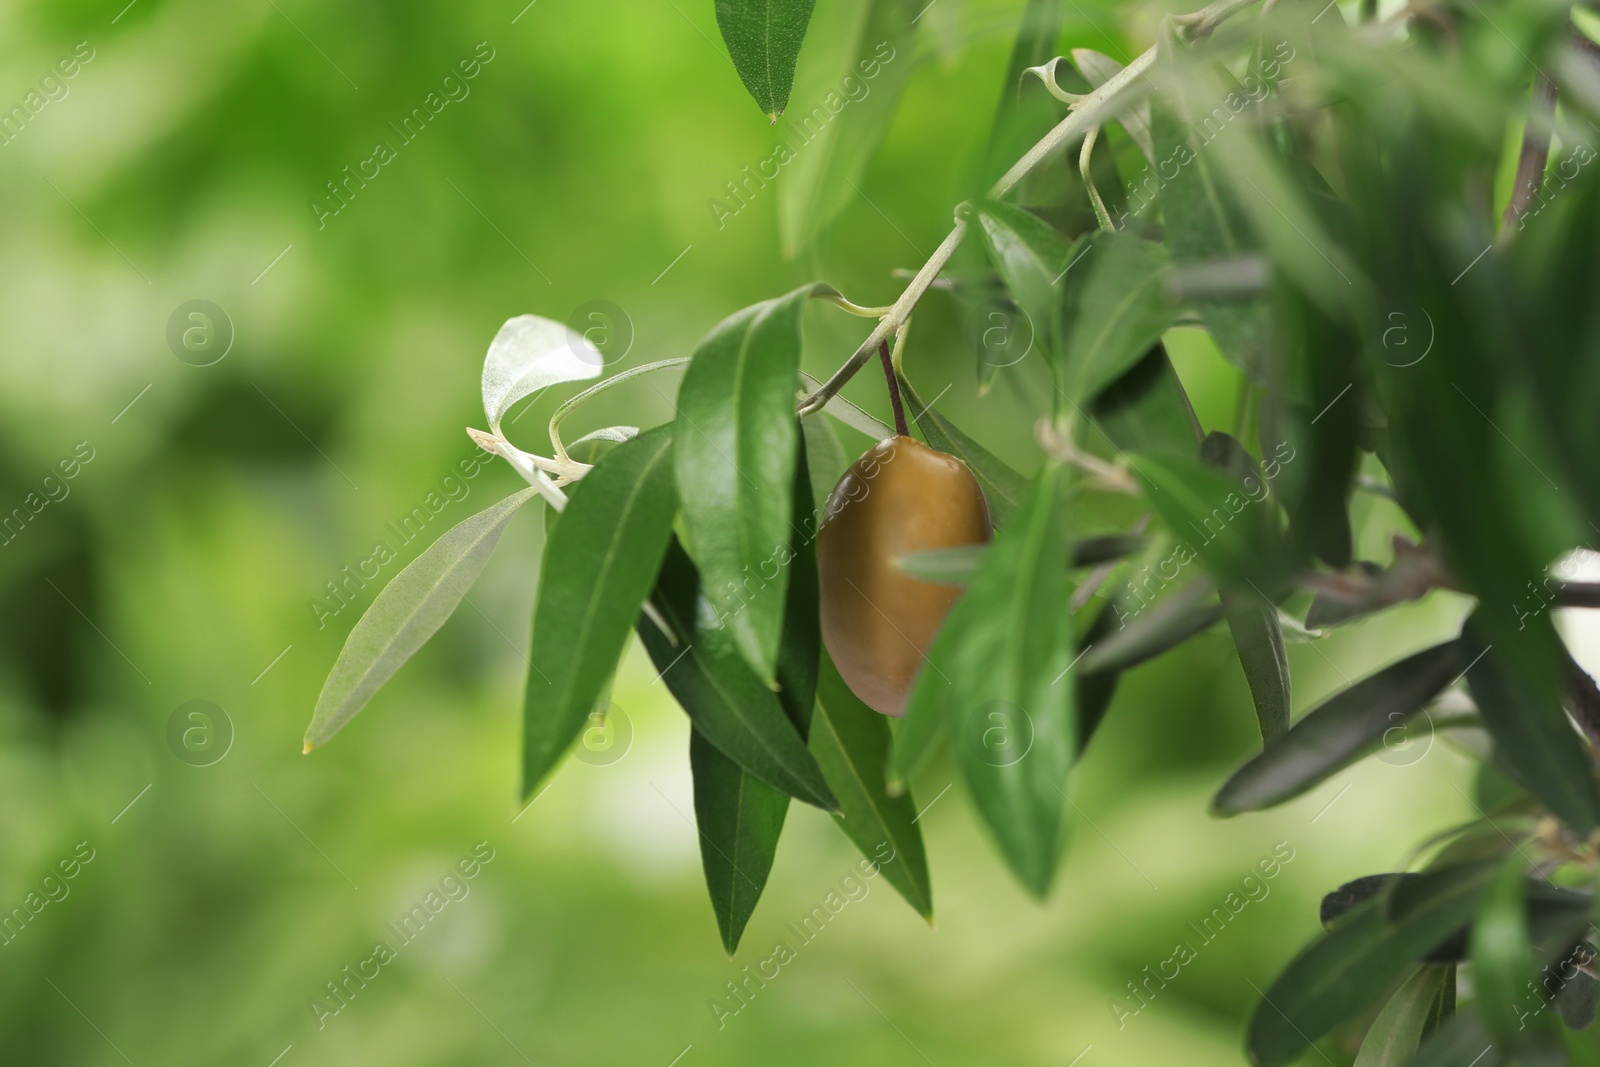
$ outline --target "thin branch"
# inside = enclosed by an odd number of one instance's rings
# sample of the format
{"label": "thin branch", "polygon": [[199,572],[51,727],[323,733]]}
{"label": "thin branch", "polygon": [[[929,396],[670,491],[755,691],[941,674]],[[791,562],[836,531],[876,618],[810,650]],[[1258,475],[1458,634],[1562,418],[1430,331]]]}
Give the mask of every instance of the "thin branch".
{"label": "thin branch", "polygon": [[1502,239],[1509,238],[1514,226],[1541,190],[1549,155],[1551,127],[1557,96],[1556,84],[1542,72],[1536,72],[1532,107],[1527,120],[1512,192],[1502,219]]}
{"label": "thin branch", "polygon": [[[1000,199],[1062,145],[1113,118],[1126,103],[1124,97],[1143,80],[1157,57],[1157,48],[1151,47],[1102,85],[1079,101],[1070,113],[1005,172],[985,196]],[[966,234],[967,219],[958,214],[952,230],[855,352],[821,387],[800,401],[797,412],[804,417],[821,409],[871,358],[880,344],[896,333],[948,263]],[[1199,11],[1172,17],[1188,41],[1197,41],[1209,36],[1219,24],[1260,0],[1217,0]]]}

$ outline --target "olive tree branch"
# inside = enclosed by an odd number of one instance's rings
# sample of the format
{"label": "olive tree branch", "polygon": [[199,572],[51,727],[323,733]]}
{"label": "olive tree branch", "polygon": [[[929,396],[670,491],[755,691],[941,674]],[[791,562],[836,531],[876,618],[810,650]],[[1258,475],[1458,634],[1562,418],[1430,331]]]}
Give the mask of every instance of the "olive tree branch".
{"label": "olive tree branch", "polygon": [[[1145,77],[1157,58],[1157,48],[1152,46],[1103,84],[1074,104],[1072,111],[1004,173],[985,195],[996,200],[1008,194],[1017,184],[1062,145],[1115,117],[1125,105],[1130,90]],[[958,212],[954,227],[853,354],[821,387],[799,401],[797,412],[804,417],[819,410],[877,353],[878,347],[898,331],[949,262],[965,236],[969,221]],[[1223,21],[1260,0],[1217,0],[1196,12],[1172,17],[1186,41],[1205,39]]]}
{"label": "olive tree branch", "polygon": [[1535,75],[1532,106],[1527,120],[1511,196],[1503,214],[1502,225],[1502,240],[1513,234],[1512,224],[1518,221],[1542,189],[1550,148],[1551,124],[1557,99],[1557,85],[1541,71]]}

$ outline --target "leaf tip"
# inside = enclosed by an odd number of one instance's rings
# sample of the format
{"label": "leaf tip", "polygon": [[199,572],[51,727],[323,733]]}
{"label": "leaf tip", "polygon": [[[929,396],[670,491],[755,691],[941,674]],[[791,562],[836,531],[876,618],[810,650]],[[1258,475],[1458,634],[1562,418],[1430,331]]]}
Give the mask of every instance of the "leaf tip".
{"label": "leaf tip", "polygon": [[1241,813],[1243,809],[1230,802],[1227,798],[1220,794],[1211,802],[1209,814],[1214,818],[1222,819],[1229,818]]}
{"label": "leaf tip", "polygon": [[308,738],[303,741],[302,755],[310,754],[315,746],[309,738]]}

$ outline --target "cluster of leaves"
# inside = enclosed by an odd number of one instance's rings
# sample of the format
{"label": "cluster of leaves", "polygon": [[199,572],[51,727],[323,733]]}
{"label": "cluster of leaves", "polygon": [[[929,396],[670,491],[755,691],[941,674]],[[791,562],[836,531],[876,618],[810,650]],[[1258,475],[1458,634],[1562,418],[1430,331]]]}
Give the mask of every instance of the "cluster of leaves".
{"label": "cluster of leaves", "polygon": [[[993,545],[907,558],[907,573],[966,588],[936,639],[896,728],[852,695],[820,644],[814,539],[821,505],[847,460],[822,414],[797,419],[802,309],[813,296],[848,304],[820,283],[734,313],[688,359],[671,424],[590,435],[610,447],[590,466],[567,453],[556,424],[583,396],[674,361],[618,374],[566,404],[552,423],[552,458],[516,450],[499,431],[506,410],[538,389],[599,375],[600,358],[565,327],[529,316],[507,324],[484,365],[485,445],[518,467],[532,487],[456,527],[395,578],[355,629],[317,705],[307,747],[326,741],[451,613],[516,508],[538,493],[550,502],[525,706],[523,791],[531,796],[593,716],[635,631],[693,726],[690,756],[706,881],[730,953],[763,890],[791,797],[826,810],[916,910],[931,916],[931,885],[908,783],[947,748],[1000,855],[1030,893],[1047,894],[1070,832],[1068,782],[1126,671],[1225,621],[1249,686],[1264,748],[1219,788],[1215,809],[1224,816],[1276,806],[1329,779],[1445,698],[1457,710],[1436,725],[1482,761],[1477,818],[1427,844],[1421,871],[1363,876],[1327,896],[1320,936],[1267,988],[1246,1039],[1256,1064],[1286,1064],[1337,1029],[1366,1024],[1358,1064],[1560,1062],[1562,1029],[1587,1026],[1597,1000],[1590,932],[1600,798],[1595,776],[1600,691],[1569,655],[1546,607],[1597,602],[1594,589],[1552,580],[1549,568],[1600,530],[1594,345],[1600,342],[1600,178],[1583,169],[1600,104],[1600,51],[1571,20],[1588,16],[1542,0],[1416,6],[1382,23],[1303,0],[1279,0],[1263,13],[1234,0],[1168,23],[1136,72],[1092,51],[1056,58],[1060,5],[1029,0],[990,141],[971,171],[987,181],[1033,140],[1076,121],[1081,136],[1044,142],[1043,168],[960,206],[951,292],[975,312],[1000,307],[1031,328],[1036,354],[1005,370],[979,352],[979,388],[1005,373],[1043,384],[1038,467],[1030,476],[1007,465],[918,396],[896,352],[901,386],[925,441],[966,461],[981,482],[998,532]],[[1438,590],[1474,599],[1458,637],[1383,667],[1293,721],[1286,645]],[[783,110],[812,3],[718,1],[717,14],[737,70],[766,114]],[[1229,433],[1200,426],[1161,340],[1175,326],[1203,326],[1244,380],[1241,423]],[[1357,487],[1392,498],[1404,515],[1389,565],[1357,559],[1348,501]],[[1116,524],[1105,501],[1132,496],[1149,514]],[[1471,965],[1473,999],[1456,1011],[1456,972]],[[836,400],[822,410],[871,429],[871,417]],[[994,724],[1028,739],[996,753]]]}

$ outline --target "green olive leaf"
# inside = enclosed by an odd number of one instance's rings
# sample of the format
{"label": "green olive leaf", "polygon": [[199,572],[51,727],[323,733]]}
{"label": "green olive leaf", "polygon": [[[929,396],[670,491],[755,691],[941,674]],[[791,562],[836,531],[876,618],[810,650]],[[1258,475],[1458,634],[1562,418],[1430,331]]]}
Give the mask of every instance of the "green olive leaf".
{"label": "green olive leaf", "polygon": [[838,826],[879,869],[903,898],[925,918],[932,919],[932,890],[922,836],[916,824],[917,812],[910,793],[889,797],[884,773],[892,739],[887,719],[865,705],[850,690],[825,652],[822,658],[816,704],[809,744],[838,802],[842,816],[834,817]]}
{"label": "green olive leaf", "polygon": [[1436,1009],[1450,968],[1442,965],[1422,965],[1416,970],[1387,1001],[1367,1031],[1352,1067],[1402,1067],[1417,1049],[1430,1016]]}
{"label": "green olive leaf", "polygon": [[327,741],[364,707],[376,692],[448,620],[482,570],[510,519],[537,491],[528,488],[455,525],[390,580],[352,630],[321,691],[303,742],[306,753]]}
{"label": "green olive leaf", "polygon": [[1495,864],[1472,864],[1430,872],[1405,885],[1409,892],[1405,912],[1392,918],[1384,914],[1382,897],[1365,904],[1302,950],[1264,993],[1251,1018],[1247,1033],[1247,1049],[1256,1067],[1282,1067],[1296,1060],[1314,1041],[1367,1007],[1410,966],[1469,923],[1494,874]]}
{"label": "green olive leaf", "polygon": [[[1587,835],[1600,821],[1600,803],[1590,761],[1559,700],[1529,692],[1489,641],[1481,606],[1464,629],[1462,638],[1484,652],[1467,672],[1467,685],[1477,705],[1481,719],[1494,740],[1497,758],[1507,773],[1576,831]],[[1494,1020],[1486,1018],[1493,1029]]]}
{"label": "green olive leaf", "polygon": [[1521,1016],[1543,1007],[1543,998],[1527,988],[1534,971],[1534,953],[1528,925],[1526,890],[1528,864],[1520,853],[1514,852],[1503,862],[1484,900],[1471,930],[1470,947],[1473,980],[1479,1011],[1494,1040],[1512,1049],[1520,1048],[1525,1023]]}
{"label": "green olive leaf", "polygon": [[1163,345],[1157,344],[1130,369],[1096,397],[1089,409],[1092,427],[1103,434],[1115,450],[1142,453],[1175,453],[1191,458],[1203,435],[1198,420]]}
{"label": "green olive leaf", "polygon": [[1066,838],[1065,787],[1076,750],[1075,685],[1064,679],[1073,662],[1074,621],[1065,609],[1074,586],[1068,564],[1071,540],[1067,518],[1068,470],[1050,462],[1041,471],[1013,521],[999,534],[962,598],[956,602],[935,640],[912,688],[895,755],[901,782],[924,756],[918,737],[953,734],[955,759],[979,813],[1006,862],[1028,891],[1042,899],[1049,891]]}
{"label": "green olive leaf", "polygon": [[1059,283],[1070,265],[1073,249],[1065,238],[1037,216],[1014,205],[998,201],[978,200],[968,206],[992,262],[1010,295],[1032,326],[1036,341],[1048,352],[1059,353],[1059,320],[1056,312],[1060,297]]}
{"label": "green olive leaf", "polygon": [[1142,607],[1126,599],[1113,602],[1106,610],[1117,625],[1114,631],[1108,626],[1104,635],[1085,646],[1079,669],[1089,675],[1124,671],[1165,653],[1211,627],[1224,616],[1224,606],[1216,601],[1216,589],[1208,582],[1200,579],[1151,605]]}
{"label": "green olive leaf", "polygon": [[802,437],[813,501],[817,507],[825,507],[833,490],[851,464],[837,432],[829,419],[810,417],[802,420]]}
{"label": "green olive leaf", "polygon": [[690,761],[693,778],[695,812],[704,874],[723,945],[732,957],[769,876],[790,798],[739,768],[696,730],[691,732]]}
{"label": "green olive leaf", "polygon": [[1424,1042],[1414,1057],[1406,1061],[1406,1067],[1501,1067],[1509,1061],[1509,1053],[1491,1041],[1481,1018],[1475,1011],[1466,1011],[1441,1026],[1435,1034]]}
{"label": "green olive leaf", "polygon": [[688,549],[704,579],[704,595],[717,612],[741,654],[764,682],[774,680],[789,571],[777,562],[790,544],[791,492],[799,433],[793,413],[801,345],[801,314],[814,286],[806,286],[785,296],[741,310],[720,323],[698,346],[680,384],[677,400],[676,474]]}
{"label": "green olive leaf", "polygon": [[1264,745],[1270,746],[1282,737],[1289,727],[1291,708],[1291,682],[1284,639],[1276,605],[1265,598],[1241,592],[1231,597],[1227,607],[1227,622],[1252,698]]}
{"label": "green olive leaf", "polygon": [[1166,291],[1165,276],[1170,266],[1166,248],[1123,231],[1097,231],[1085,235],[1072,244],[1060,283],[1059,322],[1052,328],[1060,339],[1055,369],[1058,400],[1064,410],[1074,413],[1140,361],[1176,319],[1176,309]]}
{"label": "green olive leaf", "polygon": [[[1209,153],[1194,149],[1188,127],[1176,117],[1171,107],[1159,101],[1149,114],[1156,163],[1164,180],[1159,194],[1167,241],[1175,265],[1200,265],[1217,261],[1237,261],[1260,252],[1260,245],[1233,193],[1217,170]],[[1224,354],[1258,382],[1265,382],[1269,317],[1266,303],[1259,298],[1227,300],[1214,298],[1198,300],[1198,311]]]}
{"label": "green olive leaf", "polygon": [[1213,808],[1222,815],[1273,807],[1304,792],[1350,764],[1394,730],[1404,731],[1408,721],[1466,669],[1471,659],[1460,640],[1438,645],[1407,657],[1341,691],[1302,717],[1274,744],[1242,766],[1218,792]]}
{"label": "green olive leaf", "polygon": [[644,432],[605,455],[571,493],[570,502],[546,540],[532,631],[532,645],[524,715],[523,794],[526,798],[549,773],[578,734],[608,684],[666,550],[677,509],[677,494],[671,473],[672,429],[670,424]]}
{"label": "green olive leaf", "polygon": [[1209,571],[1225,583],[1265,594],[1274,588],[1284,554],[1265,484],[1257,478],[1251,486],[1203,462],[1172,453],[1132,455],[1128,462],[1157,512],[1178,540],[1178,554],[1184,562],[1197,556]]}
{"label": "green olive leaf", "polygon": [[[1285,644],[1276,604],[1255,588],[1236,590],[1227,598],[1227,620],[1252,698],[1264,744],[1271,745],[1289,728],[1292,692]],[[1240,441],[1225,433],[1213,432],[1202,441],[1200,458],[1210,466],[1227,472],[1249,494],[1252,486],[1258,489],[1264,485],[1260,469]],[[1263,510],[1259,518],[1270,518],[1270,513]]]}
{"label": "green olive leaf", "polygon": [[699,574],[685,552],[674,542],[669,545],[650,602],[672,632],[672,641],[647,619],[639,619],[638,634],[666,686],[690,718],[696,730],[740,768],[782,792],[831,812],[838,806],[813,755],[807,751],[801,724],[795,722],[785,702],[753,673],[733,646],[726,629],[717,627],[715,610],[706,599]]}
{"label": "green olive leaf", "polygon": [[761,110],[774,124],[788,103],[797,62],[816,0],[716,0],[715,11],[717,24],[739,76]]}

